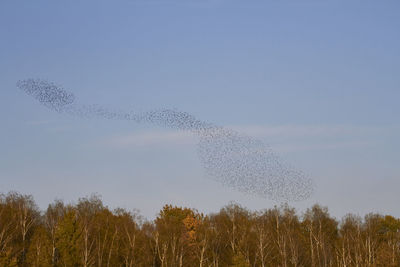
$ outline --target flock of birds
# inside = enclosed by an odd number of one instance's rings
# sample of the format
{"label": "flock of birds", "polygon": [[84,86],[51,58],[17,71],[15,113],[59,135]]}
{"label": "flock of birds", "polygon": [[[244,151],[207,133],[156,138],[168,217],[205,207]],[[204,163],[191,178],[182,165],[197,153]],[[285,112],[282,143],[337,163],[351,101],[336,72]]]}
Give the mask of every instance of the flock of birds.
{"label": "flock of birds", "polygon": [[28,79],[17,82],[17,86],[29,95],[33,97],[46,107],[60,113],[66,113],[74,116],[90,118],[100,118],[132,121],[138,123],[149,123],[165,128],[191,132],[199,138],[198,149],[198,154],[204,168],[209,176],[225,185],[245,193],[259,196],[273,200],[282,201],[297,201],[304,200],[310,197],[313,191],[313,181],[302,172],[285,163],[267,146],[261,141],[230,129],[199,120],[189,113],[170,109],[161,109],[144,112],[128,112],[114,111],[98,105],[86,105],[77,103],[76,98],[73,94],[54,84],[43,80]]}

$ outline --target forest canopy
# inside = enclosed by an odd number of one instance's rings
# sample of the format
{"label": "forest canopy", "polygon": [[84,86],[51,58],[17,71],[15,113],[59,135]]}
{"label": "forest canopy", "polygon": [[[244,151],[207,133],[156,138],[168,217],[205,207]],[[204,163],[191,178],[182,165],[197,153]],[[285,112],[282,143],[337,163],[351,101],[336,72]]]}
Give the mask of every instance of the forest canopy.
{"label": "forest canopy", "polygon": [[219,212],[205,215],[194,209],[169,205],[162,207],[155,220],[151,221],[144,220],[138,213],[120,209],[111,210],[104,205],[100,197],[95,195],[81,198],[74,204],[67,204],[59,200],[53,201],[44,212],[39,209],[32,196],[11,192],[0,196],[0,266],[162,266],[264,266],[400,266],[400,219],[390,216],[371,213],[362,218],[355,215],[349,214],[338,220],[330,215],[327,208],[316,204],[300,215],[290,206],[284,205],[259,211],[251,211],[235,203],[231,203],[222,208]]}

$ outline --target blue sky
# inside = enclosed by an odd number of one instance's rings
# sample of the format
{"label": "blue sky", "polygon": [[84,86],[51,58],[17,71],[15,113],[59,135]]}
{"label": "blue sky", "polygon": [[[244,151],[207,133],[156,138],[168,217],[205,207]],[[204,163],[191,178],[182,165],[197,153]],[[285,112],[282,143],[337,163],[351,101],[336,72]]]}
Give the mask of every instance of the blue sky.
{"label": "blue sky", "polygon": [[242,194],[206,178],[196,154],[196,138],[184,132],[176,132],[128,122],[79,119],[51,112],[18,90],[15,85],[19,79],[42,78],[62,85],[77,96],[82,103],[95,103],[125,110],[149,110],[155,108],[174,108],[191,113],[203,120],[229,127],[258,138],[268,144],[286,161],[309,174],[316,182],[316,192],[310,200],[292,204],[301,211],[316,202],[329,207],[332,214],[339,218],[350,211],[361,215],[374,210],[399,216],[400,157],[398,136],[400,132],[400,74],[400,16],[400,4],[396,1],[285,1],[183,0],[147,1],[143,0],[114,1],[0,1],[0,120],[2,124],[0,135],[0,192],[15,190],[33,195],[42,208],[57,197],[69,202],[95,192],[101,194],[105,203],[113,207],[136,208],[151,219],[165,203],[194,207],[205,212],[215,211],[232,200],[252,209],[269,208],[276,204],[272,201]]}

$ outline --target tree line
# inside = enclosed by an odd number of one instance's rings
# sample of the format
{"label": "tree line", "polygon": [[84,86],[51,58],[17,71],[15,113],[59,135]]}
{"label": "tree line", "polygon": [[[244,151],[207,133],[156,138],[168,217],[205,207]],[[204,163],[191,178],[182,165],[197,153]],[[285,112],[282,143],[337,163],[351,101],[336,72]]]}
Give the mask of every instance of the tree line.
{"label": "tree line", "polygon": [[194,209],[165,205],[153,221],[144,220],[137,213],[121,209],[110,210],[96,195],[79,199],[76,204],[66,204],[59,200],[49,204],[47,210],[40,212],[32,196],[11,192],[0,196],[0,266],[58,266],[79,267],[150,266],[171,267],[186,266],[215,267],[234,266],[238,267],[265,266],[344,266],[400,266],[400,219],[371,213],[363,218],[350,214],[338,221],[330,215],[327,208],[316,204],[300,216],[288,204],[259,211],[251,211],[237,204],[231,203],[224,207],[217,213],[205,215]]}

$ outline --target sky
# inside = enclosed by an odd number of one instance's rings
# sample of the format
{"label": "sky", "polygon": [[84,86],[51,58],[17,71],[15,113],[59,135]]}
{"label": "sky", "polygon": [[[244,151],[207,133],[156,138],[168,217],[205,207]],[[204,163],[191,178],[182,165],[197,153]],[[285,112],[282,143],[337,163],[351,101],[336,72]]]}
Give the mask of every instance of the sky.
{"label": "sky", "polygon": [[38,78],[56,83],[75,94],[81,103],[95,103],[116,109],[145,111],[157,108],[173,108],[191,113],[200,119],[233,129],[263,141],[287,162],[308,174],[315,182],[315,193],[306,201],[288,203],[301,213],[316,203],[328,207],[331,215],[340,218],[349,212],[362,216],[372,211],[400,217],[399,201],[400,175],[400,104],[400,22],[398,1],[310,1],[163,0],[0,1],[0,192],[16,191],[33,195],[41,210],[57,198],[69,203],[92,194],[99,194],[110,208],[138,209],[145,218],[153,219],[164,204],[170,204],[195,208],[202,212],[216,212],[231,201],[253,210],[270,208],[281,203],[238,192],[207,177],[198,159],[196,150],[197,138],[185,132],[168,130],[134,122],[76,118],[49,110],[16,88],[16,82],[21,79]]}

